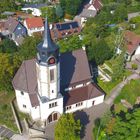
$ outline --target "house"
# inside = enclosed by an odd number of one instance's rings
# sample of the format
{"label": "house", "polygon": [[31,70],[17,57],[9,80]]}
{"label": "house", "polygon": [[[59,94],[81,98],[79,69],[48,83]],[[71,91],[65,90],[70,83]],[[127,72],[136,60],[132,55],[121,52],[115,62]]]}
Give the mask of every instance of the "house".
{"label": "house", "polygon": [[48,5],[46,4],[42,4],[44,3],[40,4],[42,3],[38,4],[25,4],[25,6],[20,10],[22,10],[28,13],[29,10],[32,11],[32,15],[37,16],[41,16],[42,13],[41,12],[40,8],[45,7]]}
{"label": "house", "polygon": [[88,18],[95,17],[98,12],[100,11],[103,6],[100,0],[90,0],[90,2],[86,5],[85,6],[79,16],[80,16],[80,23],[83,28],[85,22],[86,22]]}
{"label": "house", "polygon": [[56,23],[52,25],[51,26],[51,35],[53,40],[56,40],[67,37],[71,35],[80,33],[81,31],[81,29],[79,25],[78,26],[78,22],[74,21],[70,21],[72,22],[57,23]]}
{"label": "house", "polygon": [[41,17],[33,17],[31,18],[26,18],[24,21],[24,25],[27,29],[27,31],[29,36],[32,36],[33,34],[38,32],[42,34],[44,30],[44,26],[43,21]]}
{"label": "house", "polygon": [[16,44],[17,45],[21,45],[23,41],[27,34],[27,32],[26,28],[23,24],[11,17],[7,18],[9,19],[4,23],[4,30],[2,31],[2,35],[5,36],[9,37],[8,38],[13,40]]}
{"label": "house", "polygon": [[47,125],[53,122],[58,120],[60,116],[64,113],[74,112],[82,109],[91,107],[92,106],[97,105],[103,102],[105,93],[96,85],[92,81],[92,75],[91,75],[87,57],[85,50],[81,49],[71,52],[60,54],[59,51],[59,47],[51,40],[50,31],[46,20],[45,27],[44,40],[38,44],[37,49],[38,50],[36,59],[27,60],[23,61],[23,62],[16,74],[12,82],[13,86],[15,90],[16,98],[18,107],[20,111],[27,113],[31,116],[34,121],[40,120],[42,123],[42,125]]}
{"label": "house", "polygon": [[136,59],[140,54],[140,35],[137,35],[137,34],[133,32],[128,30],[128,32],[127,30],[124,34],[124,38],[126,46],[126,57],[127,61],[131,60],[132,59]]}

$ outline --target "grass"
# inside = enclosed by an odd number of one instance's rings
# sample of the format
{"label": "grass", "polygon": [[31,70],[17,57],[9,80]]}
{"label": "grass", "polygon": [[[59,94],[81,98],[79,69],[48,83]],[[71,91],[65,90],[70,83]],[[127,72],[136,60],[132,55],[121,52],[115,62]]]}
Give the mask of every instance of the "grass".
{"label": "grass", "polygon": [[121,99],[125,99],[126,100],[133,105],[134,105],[138,96],[140,96],[140,91],[139,93],[140,89],[140,80],[131,80],[130,83],[124,86],[120,93],[117,97],[114,102],[116,103],[120,103]]}
{"label": "grass", "polygon": [[102,79],[101,81],[99,77],[98,79],[98,84],[105,92],[107,97],[108,96],[109,96],[111,91],[115,86],[121,82],[121,80],[116,81],[112,82],[113,81],[107,82],[103,82]]}
{"label": "grass", "polygon": [[[119,84],[122,80],[123,79],[119,79],[115,81],[105,82],[103,82],[102,79],[101,81],[99,77],[97,80],[98,81],[98,85],[105,91],[107,97],[108,96],[109,96],[113,88]],[[133,73],[131,72],[127,70],[126,70],[124,74],[125,77],[127,77]]]}
{"label": "grass", "polygon": [[7,127],[16,132],[18,132],[18,131],[15,121],[12,110],[10,104],[10,103],[14,97],[14,93],[12,92],[8,93],[2,92],[0,92],[0,125],[3,125]]}
{"label": "grass", "polygon": [[2,104],[4,105],[0,105],[0,125],[3,125],[7,127],[16,132],[18,131],[17,127],[16,126],[15,120],[13,114],[10,104]]}

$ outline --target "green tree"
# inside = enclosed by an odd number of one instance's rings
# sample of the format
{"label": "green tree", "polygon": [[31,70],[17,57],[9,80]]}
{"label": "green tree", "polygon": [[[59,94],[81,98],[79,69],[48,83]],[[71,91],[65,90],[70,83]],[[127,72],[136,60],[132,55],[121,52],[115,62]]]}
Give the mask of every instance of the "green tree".
{"label": "green tree", "polygon": [[123,78],[125,70],[125,62],[124,53],[120,54],[122,55],[116,57],[114,63],[112,65],[113,72],[112,76],[112,80],[114,80],[115,81]]}
{"label": "green tree", "polygon": [[16,50],[18,50],[16,45],[12,40],[8,39],[5,39],[1,41],[0,46],[0,52],[3,53],[13,53],[18,51]]}
{"label": "green tree", "polygon": [[134,109],[134,110],[130,112],[124,113],[124,115],[118,115],[115,117],[116,119],[114,127],[113,126],[112,134],[109,135],[109,139],[114,140],[126,140],[124,139],[131,140],[139,140],[140,138],[140,132],[139,134],[140,128],[140,109],[138,108]]}
{"label": "green tree", "polygon": [[83,1],[84,0],[60,0],[60,4],[63,9],[65,12],[66,13],[72,15],[76,15]]}
{"label": "green tree", "polygon": [[12,90],[11,80],[12,80],[15,73],[17,69],[21,63],[21,59],[18,54],[11,55],[11,54],[4,53],[0,53],[0,90],[3,90],[8,91]]}
{"label": "green tree", "polygon": [[113,21],[118,23],[125,20],[127,17],[127,10],[125,5],[119,4],[115,10],[113,17],[112,21],[113,19]]}
{"label": "green tree", "polygon": [[42,7],[41,10],[42,13],[42,17],[46,18],[47,17],[50,23],[51,22],[57,22],[58,20],[57,16],[56,15],[56,11],[54,7]]}
{"label": "green tree", "polygon": [[58,45],[60,46],[60,51],[63,52],[72,51],[76,49],[78,49],[82,47],[82,42],[77,35],[72,35],[74,36],[71,36],[62,40],[58,41]]}
{"label": "green tree", "polygon": [[80,140],[80,135],[81,127],[80,120],[77,120],[77,122],[74,118],[74,115],[72,114],[63,114],[60,118],[55,127],[55,140]]}
{"label": "green tree", "polygon": [[22,45],[21,45],[18,54],[19,52],[19,55],[23,60],[28,59],[34,58],[36,55],[37,51],[36,47],[41,40],[41,36],[36,36],[32,37],[26,37],[24,40]]}
{"label": "green tree", "polygon": [[98,39],[100,40],[94,41],[92,42],[91,46],[88,46],[88,51],[87,49],[89,60],[94,60],[97,64],[98,65],[103,64],[105,60],[107,60],[111,58],[113,54],[111,50],[103,38],[102,40]]}
{"label": "green tree", "polygon": [[63,17],[64,13],[62,7],[59,5],[57,5],[56,8],[56,14],[58,18],[59,16],[59,18]]}

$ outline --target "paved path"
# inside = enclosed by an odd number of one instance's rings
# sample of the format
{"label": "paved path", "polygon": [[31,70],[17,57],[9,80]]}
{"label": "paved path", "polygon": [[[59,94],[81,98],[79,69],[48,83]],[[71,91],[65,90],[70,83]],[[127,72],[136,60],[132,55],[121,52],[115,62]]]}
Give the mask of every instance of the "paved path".
{"label": "paved path", "polygon": [[[110,96],[105,99],[104,103],[100,104],[101,105],[94,106],[89,109],[85,109],[84,111],[87,115],[88,117],[89,115],[89,120],[87,124],[85,126],[85,136],[83,136],[82,140],[93,140],[92,135],[92,130],[94,126],[94,121],[98,118],[102,117],[104,113],[108,110],[109,110],[113,103],[115,98],[118,96],[121,90],[124,86],[125,85],[132,79],[138,79],[140,78],[139,74],[134,73],[134,74],[131,75],[127,77],[125,81],[123,81],[120,83],[111,91]],[[87,119],[85,118],[81,115],[80,119],[81,117],[81,120]]]}

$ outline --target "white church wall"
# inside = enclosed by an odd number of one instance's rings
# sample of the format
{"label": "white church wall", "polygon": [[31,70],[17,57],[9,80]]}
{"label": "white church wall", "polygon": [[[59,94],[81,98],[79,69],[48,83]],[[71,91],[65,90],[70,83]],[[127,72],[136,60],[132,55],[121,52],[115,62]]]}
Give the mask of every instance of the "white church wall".
{"label": "white church wall", "polygon": [[36,107],[32,107],[31,110],[31,116],[33,120],[37,120],[40,119],[40,107],[38,106]]}
{"label": "white church wall", "polygon": [[22,95],[21,91],[17,90],[15,90],[17,102],[19,110],[26,113],[30,113],[31,105],[30,101],[29,94],[25,92],[24,91]]}
{"label": "white church wall", "polygon": [[[79,110],[81,110],[85,108],[86,108],[87,104],[86,106],[87,102],[88,101],[81,101],[83,102],[78,102],[83,104],[79,106],[77,106],[75,105],[79,103],[73,104],[65,107],[65,113],[70,113],[75,112]],[[71,109],[67,109],[67,107],[69,108]],[[71,106],[71,107],[70,108],[70,106]]]}
{"label": "white church wall", "polygon": [[100,96],[95,98],[93,98],[89,100],[87,100],[87,108],[91,107],[92,105],[93,107],[93,102],[94,100],[94,105],[99,105],[97,104],[103,103],[104,99],[104,95]]}
{"label": "white church wall", "polygon": [[[58,99],[50,101],[45,103],[41,103],[40,105],[41,117],[42,122],[43,121],[47,120],[50,114],[54,112],[57,112],[61,114],[63,113],[63,98],[58,98]],[[49,105],[50,104],[54,103],[57,102],[57,106],[53,107],[50,108]]]}

